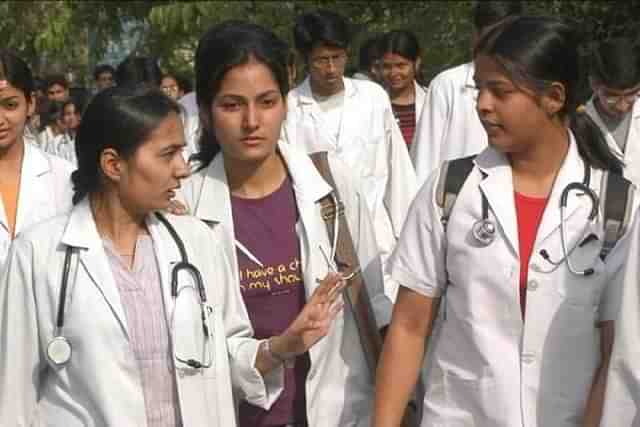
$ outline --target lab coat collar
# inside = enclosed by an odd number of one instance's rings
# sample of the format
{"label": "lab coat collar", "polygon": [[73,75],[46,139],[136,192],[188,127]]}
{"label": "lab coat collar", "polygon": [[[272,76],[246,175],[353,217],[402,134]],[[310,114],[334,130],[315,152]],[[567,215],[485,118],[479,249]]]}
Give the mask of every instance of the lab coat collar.
{"label": "lab coat collar", "polygon": [[[300,104],[317,104],[312,92],[310,84],[310,78],[309,76],[295,89],[298,94],[298,99]],[[358,91],[357,87],[351,79],[343,77],[344,86],[345,90],[345,98],[350,98],[356,95]]]}
{"label": "lab coat collar", "polygon": [[[481,182],[480,186],[488,201],[492,211],[503,229],[506,237],[515,253],[519,253],[518,226],[514,197],[513,179],[511,167],[506,156],[489,146],[476,157],[475,162],[481,171],[486,174],[486,178]],[[570,131],[570,142],[567,154],[556,178],[539,227],[536,240],[536,247],[544,242],[560,225],[560,200],[561,194],[567,185],[572,182],[582,182],[584,175],[584,162],[579,154],[574,136]],[[565,213],[565,221],[569,220],[579,207],[583,207],[587,212],[591,208],[589,199],[578,195],[578,191],[572,191],[569,196]],[[593,189],[595,176],[592,172],[590,185]]]}
{"label": "lab coat collar", "polygon": [[[33,214],[34,211],[47,208],[46,204],[51,202],[46,191],[40,191],[39,188],[43,184],[38,182],[41,176],[51,171],[51,166],[48,159],[45,154],[36,147],[25,142],[21,171],[20,187],[17,212],[16,216],[15,235],[21,232],[24,224],[27,223],[27,217]],[[1,217],[3,225],[8,228],[5,212],[3,212]]]}
{"label": "lab coat collar", "polygon": [[[204,221],[227,224],[232,224],[229,188],[224,166],[224,159],[222,154],[218,154],[209,165],[204,173],[203,180],[197,203],[194,210],[193,214]],[[317,171],[308,155],[295,146],[293,141],[288,143],[281,140],[278,144],[278,149],[287,167],[293,183],[296,198],[316,202],[332,191],[331,187],[327,184]]]}
{"label": "lab coat collar", "polygon": [[98,232],[88,198],[86,197],[76,205],[72,209],[62,237],[62,244],[82,249],[78,252],[80,263],[84,268],[102,294],[120,323],[125,335],[129,338],[126,318],[119,294],[108,259],[105,252],[102,240]]}

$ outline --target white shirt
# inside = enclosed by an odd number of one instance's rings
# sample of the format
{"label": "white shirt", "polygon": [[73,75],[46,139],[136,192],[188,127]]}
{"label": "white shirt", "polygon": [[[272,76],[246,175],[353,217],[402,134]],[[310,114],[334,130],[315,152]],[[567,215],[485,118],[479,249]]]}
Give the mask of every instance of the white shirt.
{"label": "white shirt", "polygon": [[429,175],[445,161],[478,153],[488,145],[486,132],[482,126],[476,111],[476,101],[474,97],[474,68],[473,63],[467,63],[462,65],[446,70],[435,77],[430,84],[411,148],[411,156],[415,168],[419,186],[423,184]]}
{"label": "white shirt", "polygon": [[[384,262],[393,249],[401,231],[407,212],[417,190],[415,174],[407,151],[406,144],[394,117],[388,95],[378,84],[362,80],[344,79],[345,98],[338,138],[326,129],[331,129],[312,93],[308,77],[303,83],[288,94],[288,113],[282,136],[288,142],[302,147],[309,153],[324,151],[333,153],[349,167],[353,176],[359,178],[360,185],[373,218],[376,235]],[[397,289],[392,284],[385,292],[394,300]],[[390,285],[391,281],[386,281],[385,285]]]}
{"label": "white shirt", "polygon": [[599,127],[603,133],[611,150],[626,164],[623,173],[624,177],[637,185],[640,185],[640,102],[636,101],[631,112],[631,120],[626,140],[624,153],[620,148],[620,146],[616,141],[612,133],[610,132],[597,111],[592,99],[587,103],[586,110],[589,115]]}
{"label": "white shirt", "polygon": [[[594,268],[595,273],[587,277],[573,275],[563,262],[556,269],[539,254],[544,248],[553,260],[562,259],[559,201],[563,190],[569,183],[583,180],[584,164],[573,141],[567,156],[559,172],[539,227],[528,270],[526,318],[523,323],[519,295],[520,267],[517,219],[511,168],[506,157],[489,147],[475,159],[476,165],[459,193],[445,232],[441,223],[442,212],[436,203],[437,186],[440,170],[434,173],[420,191],[411,210],[399,244],[388,264],[392,277],[402,285],[428,297],[439,297],[446,290],[445,316],[437,322],[430,340],[426,367],[426,393],[424,398],[422,427],[442,425],[513,427],[536,427],[540,426],[575,427],[580,426],[586,403],[600,358],[598,322],[616,319],[621,283],[619,274],[629,245],[626,236],[621,239],[603,263],[599,256],[604,235],[601,212],[594,224],[587,219],[591,209],[590,199],[571,192],[568,199],[565,220],[568,248],[572,248],[592,232],[599,238],[571,253],[571,260],[576,269]],[[471,233],[472,224],[482,217],[481,193],[486,196],[490,207],[489,218],[496,222],[497,234],[495,240],[487,248],[477,244]],[[602,172],[592,168],[590,187],[599,195]]]}
{"label": "white shirt", "polygon": [[178,103],[184,108],[181,114],[184,129],[186,146],[184,151],[185,159],[188,160],[190,156],[198,152],[198,145],[200,134],[199,111],[195,92],[190,92],[179,99]]}

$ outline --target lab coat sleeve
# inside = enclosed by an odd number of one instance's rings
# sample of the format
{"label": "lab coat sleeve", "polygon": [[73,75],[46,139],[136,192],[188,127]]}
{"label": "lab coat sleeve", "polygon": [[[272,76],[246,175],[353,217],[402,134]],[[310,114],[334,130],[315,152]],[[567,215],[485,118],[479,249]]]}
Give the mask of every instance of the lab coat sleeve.
{"label": "lab coat sleeve", "polygon": [[[224,321],[229,352],[232,383],[238,397],[264,409],[269,409],[279,396],[284,388],[284,371],[281,365],[264,376],[255,368],[255,363],[261,341],[253,338],[253,332],[248,315],[240,291],[240,287],[236,280],[237,275],[233,274],[229,260],[229,256],[224,256],[224,277],[233,278],[233,282],[226,283],[225,288],[223,305],[224,309]],[[235,249],[228,239],[218,238],[218,244],[224,248],[223,253],[228,254]],[[222,227],[219,223],[216,227]],[[225,233],[217,233],[221,235]]]}
{"label": "lab coat sleeve", "polygon": [[345,210],[349,227],[367,289],[378,327],[380,328],[389,324],[391,318],[392,308],[391,300],[386,296],[381,259],[373,225],[365,198],[359,189],[356,181],[350,179],[345,164],[330,154],[330,166],[340,194],[345,205]]}
{"label": "lab coat sleeve", "polygon": [[39,343],[39,329],[36,309],[37,304],[34,292],[33,249],[28,241],[17,239],[13,244],[7,263],[0,279],[0,424],[8,426],[31,426],[36,422],[39,385],[44,365],[44,358]]}
{"label": "lab coat sleeve", "polygon": [[435,201],[435,196],[437,180],[440,170],[436,170],[427,181],[416,197],[411,207],[399,241],[387,265],[387,270],[394,281],[423,295],[434,298],[441,295],[446,285],[446,270],[445,263],[446,241],[443,228],[440,222],[441,213]]}
{"label": "lab coat sleeve", "polygon": [[602,421],[600,425],[604,427],[629,427],[636,426],[640,412],[640,350],[640,286],[639,282],[640,272],[640,226],[637,214],[630,234],[621,274],[623,283],[622,288],[621,306],[615,321],[615,340],[609,368]]}
{"label": "lab coat sleeve", "polygon": [[449,103],[444,89],[437,78],[436,78],[428,89],[420,118],[417,122],[419,125],[416,131],[415,141],[411,148],[411,157],[416,173],[418,186],[421,186],[430,175],[440,164],[443,160],[441,157],[441,147],[446,135],[446,125],[449,120]]}

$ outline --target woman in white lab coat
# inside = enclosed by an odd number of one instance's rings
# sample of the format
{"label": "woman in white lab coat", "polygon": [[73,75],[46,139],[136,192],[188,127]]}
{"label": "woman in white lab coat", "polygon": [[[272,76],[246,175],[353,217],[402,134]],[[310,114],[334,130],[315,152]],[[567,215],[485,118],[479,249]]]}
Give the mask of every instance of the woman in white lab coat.
{"label": "woman in white lab coat", "polygon": [[393,112],[409,150],[416,139],[416,131],[419,127],[418,121],[421,116],[422,110],[425,103],[426,93],[421,76],[421,51],[417,38],[412,32],[404,30],[396,30],[384,34],[379,40],[382,55],[382,75],[384,85],[389,95]]}
{"label": "woman in white lab coat", "polygon": [[29,116],[33,114],[35,105],[33,76],[28,66],[22,59],[7,51],[0,51],[0,193],[1,197],[0,212],[0,270],[1,270],[13,239],[27,227],[57,214],[68,210],[71,206],[70,174],[72,170],[71,164],[45,153],[32,144],[25,144],[24,135]]}
{"label": "woman in white lab coat", "polygon": [[255,340],[228,261],[231,248],[221,229],[212,230],[194,218],[158,216],[157,210],[166,208],[189,170],[182,156],[184,140],[178,105],[157,89],[110,88],[99,93],[89,106],[78,133],[78,168],[73,175],[75,205],[69,214],[57,216],[24,232],[14,243],[0,287],[0,418],[5,425],[92,426],[120,425],[143,426],[236,426],[232,385],[238,395],[267,408],[282,390],[281,352],[298,355],[325,334],[340,305],[336,303],[337,277],[327,278],[289,328],[268,341]]}
{"label": "woman in white lab coat", "polygon": [[640,48],[629,39],[613,39],[601,43],[593,52],[590,74],[590,81],[593,92],[593,96],[586,106],[587,112],[604,133],[611,150],[625,163],[624,176],[635,184],[640,184],[640,101]]}
{"label": "woman in white lab coat", "polygon": [[[421,190],[411,210],[398,247],[390,261],[391,275],[401,286],[377,377],[375,427],[397,426],[422,364],[425,340],[429,337],[426,359],[426,392],[423,403],[422,427],[470,425],[485,427],[542,426],[598,426],[621,286],[620,271],[628,245],[627,235],[622,236],[603,262],[600,256],[604,241],[603,216],[598,200],[603,196],[602,174],[621,174],[621,165],[587,115],[576,112],[579,75],[577,36],[570,26],[552,18],[511,18],[483,35],[475,51],[475,83],[479,92],[477,111],[488,135],[490,146],[475,158],[473,168],[460,191],[448,221],[442,220],[443,168],[436,171]],[[434,323],[439,304],[441,313]],[[561,201],[566,207],[561,215]]]}
{"label": "woman in white lab coat", "polygon": [[[216,230],[224,226],[226,239],[237,246],[231,262],[234,273],[239,278],[242,295],[258,338],[277,332],[288,324],[315,289],[318,281],[334,270],[335,242],[330,242],[319,203],[326,195],[337,195],[316,170],[306,153],[293,145],[278,142],[286,112],[286,94],[288,89],[287,46],[269,31],[253,24],[232,22],[212,28],[200,41],[196,55],[196,84],[202,131],[199,154],[200,168],[184,185],[183,191],[189,211]],[[244,403],[240,409],[240,426],[257,427],[278,425],[347,427],[368,426],[373,400],[373,379],[368,371],[352,311],[345,307],[330,333],[301,357],[286,357],[286,386],[282,396],[268,412]],[[353,185],[347,170],[330,155],[329,162],[354,242],[378,327],[386,326],[392,305],[383,293],[382,272],[375,238],[363,195]]]}

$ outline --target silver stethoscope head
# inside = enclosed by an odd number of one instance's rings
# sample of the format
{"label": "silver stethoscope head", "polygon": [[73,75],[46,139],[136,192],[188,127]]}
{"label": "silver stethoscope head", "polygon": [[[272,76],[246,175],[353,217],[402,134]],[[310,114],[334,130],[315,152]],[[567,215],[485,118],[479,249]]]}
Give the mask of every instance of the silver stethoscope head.
{"label": "silver stethoscope head", "polygon": [[496,233],[496,227],[493,221],[486,219],[482,219],[475,222],[472,227],[472,234],[475,239],[480,245],[485,247],[490,245],[495,239]]}
{"label": "silver stethoscope head", "polygon": [[72,354],[72,347],[68,339],[61,335],[57,334],[56,336],[49,341],[46,351],[47,357],[52,364],[56,366],[62,366],[69,362],[71,358]]}

